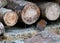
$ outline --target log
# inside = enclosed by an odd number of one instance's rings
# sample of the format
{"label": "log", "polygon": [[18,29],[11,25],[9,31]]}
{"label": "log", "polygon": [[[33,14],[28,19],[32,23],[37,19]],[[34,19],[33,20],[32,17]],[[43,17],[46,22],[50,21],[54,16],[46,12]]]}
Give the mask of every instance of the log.
{"label": "log", "polygon": [[47,3],[43,2],[45,3],[38,3],[38,5],[40,8],[42,12],[42,17],[45,18],[46,18],[51,21],[54,21],[58,19],[60,14],[60,10],[58,9],[60,9],[58,4],[53,2],[45,2]]}
{"label": "log", "polygon": [[40,32],[34,28],[36,27],[30,27],[25,29],[25,28],[12,27],[11,29],[6,28],[9,29],[5,32],[4,36],[8,38],[4,40],[7,40],[12,41],[13,40],[14,41],[23,39],[21,40],[24,40],[30,38],[34,36]]}
{"label": "log", "polygon": [[3,7],[7,5],[7,1],[5,0],[0,0],[0,7]]}
{"label": "log", "polygon": [[5,31],[5,28],[2,22],[0,22],[0,40],[3,40]]}
{"label": "log", "polygon": [[3,24],[4,23],[0,22],[0,35],[5,33],[5,29]]}
{"label": "log", "polygon": [[60,0],[56,0],[54,1],[60,4]]}
{"label": "log", "polygon": [[60,43],[60,34],[58,35],[51,32],[46,32],[44,31],[31,38],[24,40],[24,43]]}
{"label": "log", "polygon": [[45,29],[47,22],[43,19],[41,19],[37,24],[36,28],[41,31],[43,31]]}
{"label": "log", "polygon": [[[26,1],[21,1],[17,0],[19,1],[13,0],[8,0],[9,4],[8,2],[7,8],[14,9],[12,10],[16,11],[19,16],[19,19],[20,17],[24,23],[29,25],[35,23],[38,19],[40,15],[40,11],[36,4]],[[22,21],[20,19],[19,20]]]}
{"label": "log", "polygon": [[18,19],[18,15],[13,11],[9,9],[4,8],[0,8],[0,21],[4,22],[7,26],[13,26],[17,23]]}

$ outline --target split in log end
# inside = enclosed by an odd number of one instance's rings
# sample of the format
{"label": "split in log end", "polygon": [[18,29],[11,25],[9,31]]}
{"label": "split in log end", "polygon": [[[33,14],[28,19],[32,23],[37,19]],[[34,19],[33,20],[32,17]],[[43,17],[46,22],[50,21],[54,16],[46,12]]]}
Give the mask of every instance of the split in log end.
{"label": "split in log end", "polygon": [[38,7],[34,4],[32,3],[30,3],[26,5],[22,11],[21,17],[22,17],[23,22],[29,25],[35,23],[38,19],[40,16],[40,11]]}
{"label": "split in log end", "polygon": [[9,26],[13,26],[17,23],[18,19],[18,15],[14,12],[10,11],[11,12],[6,12],[3,18],[6,25]]}

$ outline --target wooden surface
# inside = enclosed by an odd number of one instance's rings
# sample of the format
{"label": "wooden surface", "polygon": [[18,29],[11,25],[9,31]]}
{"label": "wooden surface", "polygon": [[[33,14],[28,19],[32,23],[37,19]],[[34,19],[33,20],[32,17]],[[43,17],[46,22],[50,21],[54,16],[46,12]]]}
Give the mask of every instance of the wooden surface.
{"label": "wooden surface", "polygon": [[44,3],[38,3],[36,4],[40,7],[42,15],[42,18],[45,18],[49,20],[53,21],[58,19],[60,14],[59,15],[60,9],[59,11],[60,7],[59,9],[59,4],[52,2],[44,2],[46,3],[42,2]]}
{"label": "wooden surface", "polygon": [[13,26],[17,23],[18,19],[18,15],[13,11],[11,9],[1,8],[0,9],[0,21],[3,22],[8,26]]}
{"label": "wooden surface", "polygon": [[5,0],[0,0],[0,7],[5,7],[7,5],[7,1]]}
{"label": "wooden surface", "polygon": [[18,20],[21,21],[22,18],[22,20],[24,23],[29,25],[35,23],[38,19],[40,16],[40,11],[37,5],[31,2],[25,1],[21,1],[17,0],[19,1],[14,0],[10,0],[7,2],[9,2],[7,6],[7,8],[13,9],[19,16],[19,18],[21,18],[21,19]]}

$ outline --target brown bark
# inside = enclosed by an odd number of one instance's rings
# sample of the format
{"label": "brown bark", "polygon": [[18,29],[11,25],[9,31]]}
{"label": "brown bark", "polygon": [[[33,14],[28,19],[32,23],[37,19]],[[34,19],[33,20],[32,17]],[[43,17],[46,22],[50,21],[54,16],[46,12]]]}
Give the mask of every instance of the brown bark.
{"label": "brown bark", "polygon": [[7,5],[7,1],[5,0],[0,0],[0,7],[3,7]]}
{"label": "brown bark", "polygon": [[18,15],[14,12],[12,10],[3,8],[0,8],[0,21],[4,22],[7,26],[13,26],[17,23],[18,19]]}
{"label": "brown bark", "polygon": [[22,21],[27,24],[29,25],[35,23],[38,19],[40,15],[40,11],[38,7],[33,3],[25,1],[21,1],[17,0],[19,1],[13,0],[8,0],[9,4],[8,2],[7,8],[8,8],[12,9],[18,13],[20,19],[21,17],[22,19]]}
{"label": "brown bark", "polygon": [[60,4],[60,0],[55,0],[56,2]]}
{"label": "brown bark", "polygon": [[47,22],[43,19],[41,19],[37,24],[37,26],[36,26],[38,30],[43,31],[45,29]]}
{"label": "brown bark", "polygon": [[48,2],[44,3],[38,3],[38,5],[42,11],[42,14],[43,18],[47,18],[49,20],[53,21],[58,19],[60,14],[59,11],[60,13],[59,9],[60,9],[58,4],[56,3],[51,2]]}
{"label": "brown bark", "polygon": [[3,24],[2,23],[1,21],[0,24],[0,35],[5,33],[5,29]]}

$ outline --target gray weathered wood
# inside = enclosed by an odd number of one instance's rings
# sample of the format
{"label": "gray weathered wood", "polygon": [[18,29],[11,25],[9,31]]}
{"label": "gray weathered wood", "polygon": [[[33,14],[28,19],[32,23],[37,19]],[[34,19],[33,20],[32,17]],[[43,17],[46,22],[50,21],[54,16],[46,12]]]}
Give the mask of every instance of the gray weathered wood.
{"label": "gray weathered wood", "polygon": [[42,3],[38,3],[38,5],[42,11],[42,14],[43,18],[47,18],[49,20],[53,21],[58,19],[60,15],[60,7],[57,3],[51,2],[46,2]]}
{"label": "gray weathered wood", "polygon": [[2,22],[0,22],[0,35],[5,33],[5,28]]}
{"label": "gray weathered wood", "polygon": [[5,0],[0,0],[0,7],[3,7],[7,5],[7,1]]}

